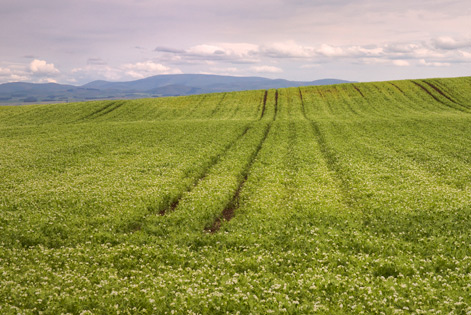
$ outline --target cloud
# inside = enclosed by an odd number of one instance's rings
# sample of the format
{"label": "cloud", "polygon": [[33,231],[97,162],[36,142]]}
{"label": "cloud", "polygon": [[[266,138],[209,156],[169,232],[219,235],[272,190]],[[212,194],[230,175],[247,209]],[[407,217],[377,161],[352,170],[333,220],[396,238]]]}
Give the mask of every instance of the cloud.
{"label": "cloud", "polygon": [[12,71],[8,68],[0,68],[0,77],[4,78],[11,77],[13,75]]}
{"label": "cloud", "polygon": [[52,63],[48,63],[43,60],[35,59],[28,64],[18,63],[11,63],[4,66],[0,67],[0,83],[9,82],[24,82],[47,83],[55,83],[57,79],[61,73]]}
{"label": "cloud", "polygon": [[322,65],[320,64],[316,63],[318,64],[304,64],[299,67],[302,69],[309,69],[318,68]]}
{"label": "cloud", "polygon": [[399,60],[393,60],[385,58],[363,58],[359,60],[360,65],[361,64],[374,65],[390,65],[394,66],[403,67],[410,66],[411,64],[409,61],[405,60],[397,59]]}
{"label": "cloud", "polygon": [[196,72],[199,74],[221,75],[236,76],[240,76],[241,69],[240,69],[236,67],[211,67],[208,69],[201,71]]}
{"label": "cloud", "polygon": [[454,39],[450,37],[439,37],[432,40],[432,44],[435,48],[445,50],[453,50],[465,48],[471,48],[471,39],[459,40]]}
{"label": "cloud", "polygon": [[159,63],[155,63],[151,61],[144,62],[140,62],[133,64],[124,64],[123,68],[126,74],[134,78],[138,79],[143,78],[154,75],[163,74],[178,74],[183,73],[178,69],[173,69],[169,67],[163,65]]}
{"label": "cloud", "polygon": [[107,64],[103,59],[99,58],[88,58],[87,63],[87,65],[105,65]]}
{"label": "cloud", "polygon": [[376,58],[383,57],[389,57],[394,58],[398,53],[406,52],[410,53],[413,46],[404,47],[389,45],[384,46],[376,45],[367,45],[363,46],[359,45],[341,46],[332,45],[324,43],[316,47],[306,46],[301,45],[293,41],[287,41],[287,42],[271,44],[261,48],[261,52],[264,56],[272,58],[289,58],[296,59],[300,58],[314,60],[321,60],[327,58],[333,60],[337,60],[353,58],[366,57]]}
{"label": "cloud", "polygon": [[31,78],[29,76],[27,71],[20,65],[10,65],[5,67],[0,67],[0,83],[12,82],[27,81]]}
{"label": "cloud", "polygon": [[87,82],[88,81],[101,79],[113,81],[117,81],[123,78],[123,73],[120,69],[106,65],[100,65],[88,64],[84,67],[80,67],[74,68],[70,70],[70,74],[78,81],[83,81]]}
{"label": "cloud", "polygon": [[286,41],[284,42],[279,42],[267,45],[261,48],[261,53],[265,55],[272,58],[305,58],[314,57],[315,53],[314,49],[310,47],[306,47],[298,44],[294,41]]}
{"label": "cloud", "polygon": [[457,51],[457,53],[460,58],[460,60],[464,61],[471,62],[471,52],[463,51],[459,50],[461,51]]}
{"label": "cloud", "polygon": [[[439,65],[443,66],[455,63],[469,62],[471,54],[465,47],[465,42],[448,41],[447,44],[450,49],[446,50],[442,49],[445,45],[445,41],[442,41],[442,48],[437,48],[436,45],[431,45],[423,41],[418,42],[403,43],[387,43],[380,45],[356,46],[335,46],[323,44],[317,49],[315,59],[319,62],[330,62],[343,60],[355,63],[392,65],[397,66],[410,66],[414,64],[426,65],[421,60],[428,60],[427,65]],[[452,43],[456,49],[451,49]],[[329,58],[324,60],[322,57]],[[458,49],[459,46],[464,49]]]}
{"label": "cloud", "polygon": [[[361,44],[342,45],[326,42],[310,43],[297,40],[275,41],[271,43],[268,39],[262,44],[255,44],[247,42],[202,42],[182,48],[177,45],[173,47],[159,46],[154,49],[144,49],[136,56],[136,50],[132,47],[135,59],[123,64],[108,64],[105,60],[95,56],[86,58],[86,65],[72,69],[62,68],[60,72],[52,62],[36,58],[17,64],[0,63],[0,82],[22,81],[43,82],[54,80],[65,82],[78,82],[83,83],[99,79],[115,81],[133,80],[161,74],[194,73],[207,73],[231,75],[253,75],[254,73],[271,74],[283,73],[294,78],[293,74],[296,70],[318,68],[329,75],[326,69],[344,69],[354,65],[369,65],[364,69],[372,69],[377,64],[378,68],[415,67],[418,73],[426,67],[440,67],[445,70],[465,72],[459,69],[461,65],[471,64],[471,40],[448,37],[436,37],[418,40],[385,42],[374,44]],[[110,61],[117,58],[109,55]],[[309,71],[303,71],[305,76]]]}
{"label": "cloud", "polygon": [[10,69],[6,68],[0,68],[0,82],[16,81],[13,79],[13,75]]}
{"label": "cloud", "polygon": [[250,68],[252,70],[257,73],[282,73],[283,71],[282,69],[274,66],[265,66],[261,65],[263,66],[254,66]]}
{"label": "cloud", "polygon": [[199,56],[205,56],[220,55],[224,55],[225,53],[223,49],[223,48],[216,46],[204,44],[200,45],[197,45],[190,48],[186,51],[186,54],[190,55]]}
{"label": "cloud", "polygon": [[33,75],[42,76],[51,76],[59,74],[59,70],[55,68],[54,64],[50,63],[49,65],[46,61],[42,60],[34,59],[30,64],[29,68]]}
{"label": "cloud", "polygon": [[349,46],[334,46],[326,44],[322,44],[319,48],[315,50],[317,56],[321,57],[338,58],[346,58],[369,57],[380,57],[386,55],[383,47],[374,45],[362,46],[355,45]]}
{"label": "cloud", "polygon": [[392,60],[392,64],[396,66],[404,67],[406,66],[410,66],[410,65],[409,61],[403,60]]}
{"label": "cloud", "polygon": [[186,49],[181,49],[165,47],[158,47],[153,50],[164,55],[160,57],[164,60],[177,63],[194,63],[210,61],[222,61],[232,63],[255,63],[259,61],[258,56],[258,52],[259,48],[258,45],[246,43],[219,43],[217,44],[200,44],[192,46]]}
{"label": "cloud", "polygon": [[36,82],[39,83],[57,83],[57,81],[55,79],[51,78],[43,78],[38,81]]}
{"label": "cloud", "polygon": [[180,49],[178,49],[167,47],[159,46],[155,48],[154,51],[159,52],[170,53],[174,54],[178,54],[185,53],[185,51]]}
{"label": "cloud", "polygon": [[[335,64],[341,63],[345,66],[352,65],[364,65],[394,67],[444,67],[458,64],[471,63],[471,48],[466,46],[467,41],[440,38],[440,40],[434,39],[415,41],[383,42],[379,44],[357,45],[335,45],[328,43],[321,43],[314,45],[309,45],[293,40],[278,42],[267,42],[262,45],[246,43],[202,43],[184,49],[168,48],[158,48],[154,49],[159,53],[159,59],[169,64],[182,65],[183,68],[191,67],[196,68],[198,72],[207,72],[218,73],[213,69],[229,69],[230,65],[247,63],[252,65],[248,67],[241,67],[233,74],[240,74],[263,73],[267,74],[282,73],[290,73],[290,69],[311,69],[317,67],[331,67]],[[266,66],[273,63],[282,64],[283,66]],[[231,70],[220,71],[225,74],[230,74]]]}
{"label": "cloud", "polygon": [[347,54],[345,50],[339,47],[335,47],[330,45],[324,44],[323,43],[319,49],[317,49],[317,53],[324,56],[331,57],[343,57],[347,56]]}
{"label": "cloud", "polygon": [[423,44],[411,43],[407,43],[401,42],[403,43],[388,43],[384,45],[384,52],[387,54],[407,54],[411,53],[420,48],[423,47]]}
{"label": "cloud", "polygon": [[113,81],[131,80],[138,79],[160,74],[178,74],[183,72],[176,68],[172,68],[159,63],[156,63],[152,61],[142,61],[144,62],[130,63],[116,66],[112,66],[101,63],[89,63],[84,67],[75,68],[71,70],[71,75],[78,81],[85,82],[93,80],[101,79]]}
{"label": "cloud", "polygon": [[227,74],[232,73],[232,74],[237,73],[240,71],[238,68],[234,67],[216,68],[213,67],[213,68],[208,69],[213,73],[223,73]]}
{"label": "cloud", "polygon": [[429,62],[424,59],[420,59],[422,60],[419,60],[419,65],[433,67],[444,67],[452,65],[450,63],[442,62]]}

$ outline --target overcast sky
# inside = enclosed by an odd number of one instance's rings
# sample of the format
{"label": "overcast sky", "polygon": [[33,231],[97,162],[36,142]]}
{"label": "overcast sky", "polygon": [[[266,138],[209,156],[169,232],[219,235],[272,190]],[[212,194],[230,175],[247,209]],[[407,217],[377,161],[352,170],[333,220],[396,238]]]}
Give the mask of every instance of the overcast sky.
{"label": "overcast sky", "polygon": [[258,76],[308,81],[325,78],[333,78],[361,81],[438,77],[471,76],[471,3],[467,0],[460,1],[446,0],[253,0],[0,0],[0,83],[16,81],[65,83],[77,85],[100,79],[115,81],[132,80],[159,74],[184,73],[205,73],[244,76]]}

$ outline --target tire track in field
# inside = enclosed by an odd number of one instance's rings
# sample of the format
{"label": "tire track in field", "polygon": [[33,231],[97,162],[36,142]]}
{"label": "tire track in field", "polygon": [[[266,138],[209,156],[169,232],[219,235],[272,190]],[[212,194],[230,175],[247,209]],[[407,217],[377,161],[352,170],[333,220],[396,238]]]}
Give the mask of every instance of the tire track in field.
{"label": "tire track in field", "polygon": [[209,116],[211,118],[220,110],[223,102],[227,94],[228,93],[223,93],[222,97],[214,108]]}
{"label": "tire track in field", "polygon": [[[388,94],[387,92],[389,89],[379,85],[375,83],[371,83],[370,87],[373,87],[378,94],[383,96],[387,101],[388,105],[387,110],[392,111],[389,113],[385,112],[383,108],[383,110],[372,108],[370,109],[375,111],[379,116],[389,118],[391,114],[406,112],[417,111],[416,107],[411,107],[411,105],[417,105],[400,89],[396,85],[392,84],[394,88],[398,90],[400,93],[395,92],[393,95]],[[407,99],[407,103],[402,100],[398,102],[397,97],[399,95]],[[374,105],[377,101],[373,102]],[[406,104],[409,103],[409,105]]]}
{"label": "tire track in field", "polygon": [[[235,192],[231,200],[225,207],[221,213],[210,226],[204,229],[204,231],[213,234],[219,231],[223,221],[230,221],[234,216],[236,212],[240,205],[240,194],[248,178],[250,171],[270,132],[273,122],[276,120],[278,108],[278,90],[276,90],[275,95],[275,112],[273,118],[267,126],[263,135],[255,150],[252,154],[247,164],[241,173],[242,179],[239,183]],[[264,108],[265,108],[267,96],[267,90],[264,99]],[[264,110],[261,112],[264,113]],[[260,119],[263,117],[262,115]]]}
{"label": "tire track in field", "polygon": [[464,109],[455,107],[448,104],[441,100],[430,92],[426,87],[419,83],[415,81],[411,80],[410,82],[411,82],[422,89],[424,91],[436,101],[442,104],[451,109],[456,110],[463,112],[465,112],[465,110]]}
{"label": "tire track in field", "polygon": [[463,104],[459,103],[451,98],[451,97],[447,95],[438,87],[434,84],[428,81],[424,80],[423,82],[432,88],[441,95],[447,99],[451,102],[455,104],[466,108]]}
{"label": "tire track in field", "polygon": [[101,108],[77,120],[76,122],[89,119],[94,119],[105,115],[117,109],[122,106],[125,102],[126,101],[113,101]]}
{"label": "tire track in field", "polygon": [[275,95],[275,112],[274,116],[273,121],[275,121],[277,116],[278,110],[278,90],[276,90]]}
{"label": "tire track in field", "polygon": [[305,106],[302,93],[300,86],[298,89],[299,93],[300,101],[301,99],[302,112],[304,119],[309,120],[307,117],[305,110]]}
{"label": "tire track in field", "polygon": [[260,121],[264,116],[265,111],[266,107],[267,96],[268,94],[268,90],[265,90],[264,96],[263,99],[262,109],[261,114],[259,118]]}
{"label": "tire track in field", "polygon": [[301,88],[299,91],[303,113],[304,118],[310,123],[313,134],[316,141],[319,147],[322,157],[326,164],[328,170],[330,171],[331,177],[339,188],[342,195],[342,199],[344,204],[348,207],[352,206],[349,200],[353,198],[348,187],[348,184],[343,175],[341,175],[340,168],[335,156],[329,148],[328,144],[323,133],[320,128],[318,122],[308,118],[305,113],[305,105],[304,103]]}
{"label": "tire track in field", "polygon": [[180,202],[183,197],[184,193],[189,192],[202,180],[208,175],[212,167],[217,164],[226,153],[242,138],[246,135],[251,126],[247,125],[244,129],[242,133],[238,135],[238,137],[232,142],[225,146],[220,154],[212,157],[206,167],[204,167],[200,174],[187,189],[181,192],[177,197],[170,201],[170,205],[161,209],[157,209],[150,212],[153,213],[157,212],[162,216],[176,209]]}
{"label": "tire track in field", "polygon": [[[222,156],[232,148],[248,131],[251,127],[249,124],[244,130],[241,135],[239,135],[237,139],[229,145],[225,147],[223,153],[217,157],[214,161],[212,160],[209,167],[208,167],[203,171],[203,175],[196,180],[187,192],[191,191],[191,188],[196,186],[198,182],[204,179],[209,173],[211,168],[218,163]],[[159,213],[160,215],[164,215],[169,212],[175,210],[179,204],[183,196],[183,192],[175,201],[173,201],[167,209],[162,209]],[[268,91],[266,90],[263,100],[261,117],[258,119],[260,120],[264,117],[266,105]],[[231,215],[226,213],[229,211],[227,209],[225,214],[223,210],[223,216],[229,217]],[[240,184],[235,195],[239,195],[241,187]],[[245,181],[247,176],[248,175],[244,175]],[[225,93],[221,102],[226,94]],[[266,134],[265,137],[266,139]]]}
{"label": "tire track in field", "polygon": [[403,97],[407,100],[410,105],[405,107],[407,111],[408,110],[414,110],[418,112],[430,111],[430,108],[427,107],[423,105],[419,102],[415,102],[407,93],[396,84],[395,84],[391,82],[387,82],[400,92]]}
{"label": "tire track in field", "polygon": [[352,85],[357,92],[364,98],[365,98],[365,96],[357,86],[352,83]]}
{"label": "tire track in field", "polygon": [[[355,109],[354,107],[356,104],[358,108],[358,103],[350,98],[351,97],[348,97],[347,91],[343,90],[343,93],[339,91],[342,91],[339,87],[334,87],[338,92],[339,90],[338,94],[342,97],[342,95],[342,94],[347,94],[347,95],[343,97],[345,99],[344,103],[353,114],[353,115],[360,116],[365,116],[365,114],[361,112],[361,108]],[[359,88],[352,84],[352,85],[356,91],[357,92],[363,97],[361,98],[366,98],[363,94],[359,89]],[[369,103],[368,100],[367,103]]]}
{"label": "tire track in field", "polygon": [[405,96],[407,97],[406,93],[398,86],[395,84],[391,82],[388,82],[389,84],[393,86],[398,90]]}
{"label": "tire track in field", "polygon": [[201,98],[192,109],[188,112],[186,114],[184,117],[185,118],[191,117],[191,116],[197,109],[205,100],[207,98],[208,94],[204,95]]}
{"label": "tire track in field", "polygon": [[[339,102],[338,98],[333,102],[329,100],[325,93],[321,92],[321,89],[318,89],[319,94],[321,95],[326,103],[330,113],[334,116],[334,117],[338,115],[334,111],[332,107],[332,102],[334,106],[336,106],[338,110],[340,105],[346,108],[352,115],[357,116],[364,116],[363,114],[359,113],[354,109],[352,105],[342,94],[340,88],[334,85],[325,90],[327,91],[326,92],[331,94],[332,95],[336,95],[346,100],[343,102]],[[343,114],[345,114],[345,111],[342,111]]]}
{"label": "tire track in field", "polygon": [[[318,89],[313,90],[313,96],[318,96],[319,104],[318,103],[319,108],[318,111],[331,119],[334,115],[331,105],[321,88],[316,88]],[[314,94],[315,92],[317,95]]]}

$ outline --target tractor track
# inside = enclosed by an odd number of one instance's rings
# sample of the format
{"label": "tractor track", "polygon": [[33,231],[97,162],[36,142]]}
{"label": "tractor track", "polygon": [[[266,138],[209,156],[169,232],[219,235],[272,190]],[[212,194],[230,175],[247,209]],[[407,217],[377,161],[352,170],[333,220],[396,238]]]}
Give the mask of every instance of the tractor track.
{"label": "tractor track", "polygon": [[206,99],[207,97],[207,93],[205,96],[204,94],[201,98],[191,110],[187,113],[185,117],[190,117],[191,119],[191,116],[197,109]]}
{"label": "tractor track", "polygon": [[[200,174],[186,190],[182,191],[177,197],[170,201],[170,204],[166,207],[157,210],[158,214],[163,216],[170,212],[174,211],[178,206],[180,202],[183,197],[184,193],[189,192],[202,180],[208,175],[210,171],[221,159],[239,140],[245,136],[251,127],[250,125],[247,125],[242,132],[235,140],[224,147],[222,152],[218,155],[211,158],[208,164],[202,171]],[[155,210],[151,212],[156,212]]]}
{"label": "tractor track", "polygon": [[357,92],[364,98],[365,98],[365,96],[357,86],[352,83],[352,85]]}
{"label": "tractor track", "polygon": [[86,120],[91,118],[93,119],[106,115],[122,106],[125,102],[126,101],[113,101],[101,108],[95,111],[90,114],[83,117],[77,120],[77,121],[81,121]]}
{"label": "tractor track", "polygon": [[411,80],[411,82],[420,88],[424,91],[436,101],[441,104],[442,104],[451,109],[457,110],[463,112],[465,112],[465,110],[461,108],[457,108],[448,104],[441,100],[430,92],[426,87],[419,83]]}
{"label": "tractor track", "polygon": [[429,86],[441,95],[447,99],[451,102],[457,105],[462,106],[464,106],[463,105],[457,102],[447,95],[439,88],[436,85],[424,80],[423,82]]}
{"label": "tractor track", "polygon": [[259,120],[260,120],[264,117],[266,106],[267,97],[268,93],[268,90],[265,90],[263,99],[261,115],[260,114]]}
{"label": "tractor track", "polygon": [[303,117],[307,120],[310,120],[307,117],[305,109],[305,106],[302,93],[301,88],[298,88],[300,100],[301,100],[302,110]]}
{"label": "tractor track", "polygon": [[425,106],[419,103],[413,101],[413,99],[402,89],[397,85],[391,82],[387,82],[391,85],[401,93],[401,94],[407,101],[410,105],[406,109],[410,110],[413,109],[420,112],[421,111],[428,111],[429,109]]}
{"label": "tractor track", "polygon": [[332,178],[339,188],[341,193],[343,202],[347,207],[351,207],[351,203],[349,201],[351,198],[351,193],[349,192],[348,185],[345,179],[341,175],[339,171],[339,166],[334,155],[330,150],[324,135],[319,126],[318,122],[308,118],[307,117],[304,112],[304,108],[305,106],[301,90],[299,90],[301,102],[303,110],[304,118],[310,123],[313,134],[316,141],[319,147],[322,157],[326,164],[327,168],[330,172]]}
{"label": "tractor track", "polygon": [[395,84],[391,82],[388,83],[393,86],[405,96],[407,97],[406,93],[398,86]]}
{"label": "tractor track", "polygon": [[[273,118],[267,126],[265,130],[264,134],[257,146],[255,150],[252,154],[249,161],[242,172],[242,179],[239,183],[230,201],[225,207],[221,213],[214,221],[210,226],[204,229],[205,232],[213,234],[219,231],[223,221],[230,221],[234,216],[236,211],[240,206],[240,194],[248,178],[250,172],[256,159],[260,152],[271,130],[272,124],[276,120],[278,108],[278,90],[276,90],[275,95],[275,112]],[[264,109],[265,107],[267,94],[265,94],[264,99]],[[264,113],[264,110],[261,112]]]}
{"label": "tractor track", "polygon": [[223,93],[222,97],[219,101],[215,107],[212,111],[209,117],[211,117],[212,118],[216,113],[217,112],[221,109],[222,104],[227,94],[228,93]]}

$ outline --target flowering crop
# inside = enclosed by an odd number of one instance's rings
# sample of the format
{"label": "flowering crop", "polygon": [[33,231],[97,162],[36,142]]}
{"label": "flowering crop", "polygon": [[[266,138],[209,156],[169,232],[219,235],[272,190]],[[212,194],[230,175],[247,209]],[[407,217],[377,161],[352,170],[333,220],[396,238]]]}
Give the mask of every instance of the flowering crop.
{"label": "flowering crop", "polygon": [[0,107],[0,314],[209,313],[286,313],[471,314],[471,78],[458,78],[354,84],[212,94],[184,97],[12,107]]}

